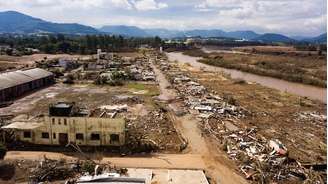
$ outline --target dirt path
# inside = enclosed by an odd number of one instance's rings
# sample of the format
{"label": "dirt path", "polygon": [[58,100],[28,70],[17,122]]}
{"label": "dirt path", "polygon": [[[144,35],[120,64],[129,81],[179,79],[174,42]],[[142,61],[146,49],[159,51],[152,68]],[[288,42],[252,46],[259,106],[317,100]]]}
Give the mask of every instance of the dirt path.
{"label": "dirt path", "polygon": [[[201,132],[198,126],[198,121],[193,115],[189,114],[181,117],[174,117],[176,125],[175,125],[178,130],[182,135],[188,142],[187,152],[191,154],[200,154],[205,164],[206,171],[211,178],[217,183],[224,184],[243,184],[248,182],[235,172],[232,166],[233,165],[232,161],[227,158],[224,153],[217,149],[216,145],[207,140],[203,137]],[[175,98],[176,94],[175,90],[166,88],[171,85],[170,84],[162,73],[157,67],[153,65],[154,71],[158,80],[161,92],[160,96],[165,97]]]}
{"label": "dirt path", "polygon": [[171,85],[166,79],[163,73],[153,64],[152,63],[152,67],[156,75],[156,78],[159,83],[160,92],[161,92],[159,96],[158,95],[158,99],[165,101],[170,101],[175,99],[177,95],[175,91],[173,89],[169,89],[169,88]]}
{"label": "dirt path", "polygon": [[[197,154],[155,154],[147,156],[123,157],[114,157],[104,156],[94,153],[96,154],[88,154],[94,160],[101,163],[107,163],[109,162],[119,167],[130,168],[147,168],[170,169],[204,169],[205,165],[201,157],[201,155]],[[66,155],[62,153],[52,152],[30,151],[9,151],[6,155],[5,160],[25,160],[38,161],[42,159],[46,156],[48,158],[57,160],[64,159],[68,161],[75,161],[82,157],[78,155]]]}

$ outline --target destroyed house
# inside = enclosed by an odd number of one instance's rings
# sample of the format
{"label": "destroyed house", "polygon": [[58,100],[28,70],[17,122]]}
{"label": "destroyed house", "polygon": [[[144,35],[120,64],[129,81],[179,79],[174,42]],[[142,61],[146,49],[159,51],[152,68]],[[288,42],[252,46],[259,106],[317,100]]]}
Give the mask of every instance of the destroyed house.
{"label": "destroyed house", "polygon": [[33,69],[23,70],[19,70],[0,74],[0,102],[8,101],[13,100],[18,97],[23,95],[34,90],[47,86],[54,83],[54,77],[53,73],[47,71],[39,68],[35,68]]}
{"label": "destroyed house", "polygon": [[74,103],[65,103],[61,102],[56,104],[50,105],[49,110],[49,115],[38,119],[34,119],[23,122],[14,122],[2,128],[8,131],[14,131],[16,141],[20,141],[40,145],[60,145],[64,146],[69,143],[73,143],[82,146],[122,146],[125,142],[125,122],[123,118],[105,118],[97,116],[90,116],[87,110],[78,108]]}

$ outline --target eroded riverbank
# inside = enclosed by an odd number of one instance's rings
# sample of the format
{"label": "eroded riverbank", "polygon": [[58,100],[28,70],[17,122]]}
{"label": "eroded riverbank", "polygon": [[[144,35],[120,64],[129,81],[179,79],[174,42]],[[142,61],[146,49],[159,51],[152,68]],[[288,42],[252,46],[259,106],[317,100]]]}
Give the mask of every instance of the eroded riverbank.
{"label": "eroded riverbank", "polygon": [[172,53],[167,53],[168,59],[172,61],[177,61],[181,63],[187,63],[194,67],[201,69],[205,71],[218,72],[223,72],[230,75],[234,79],[242,79],[249,82],[255,82],[267,87],[275,89],[304,97],[307,97],[314,100],[318,100],[325,103],[327,102],[327,92],[326,88],[322,88],[313,86],[290,82],[283,80],[270,77],[262,76],[244,72],[236,70],[223,68],[209,65],[198,62],[196,61],[201,58],[197,57],[193,57],[185,55],[179,52],[170,52]]}

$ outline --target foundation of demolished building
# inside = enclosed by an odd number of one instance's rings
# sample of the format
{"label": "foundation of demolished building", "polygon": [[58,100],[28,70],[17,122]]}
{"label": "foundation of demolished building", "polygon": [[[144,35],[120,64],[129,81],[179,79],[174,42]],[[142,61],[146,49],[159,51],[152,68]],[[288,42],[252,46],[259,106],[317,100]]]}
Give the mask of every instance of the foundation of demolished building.
{"label": "foundation of demolished building", "polygon": [[[181,69],[176,62],[168,61],[166,57],[156,55],[156,62],[157,65],[171,82],[172,86],[178,92],[179,100],[184,103],[184,108],[192,114],[196,115],[199,120],[199,126],[205,135],[213,138],[217,142],[222,145],[222,149],[226,152],[229,158],[235,161],[239,168],[240,173],[247,179],[255,183],[283,183],[287,182],[318,183],[325,183],[326,179],[326,167],[317,170],[316,164],[310,165],[314,167],[307,166],[288,156],[289,151],[279,139],[269,139],[257,132],[257,127],[243,127],[238,123],[248,116],[252,116],[252,112],[236,104],[234,100],[228,99],[222,96],[218,96],[214,91],[210,91],[200,84],[186,72]],[[326,116],[320,114],[308,112],[310,113],[301,113],[294,116],[299,121],[311,119],[315,122],[319,122],[326,121]]]}

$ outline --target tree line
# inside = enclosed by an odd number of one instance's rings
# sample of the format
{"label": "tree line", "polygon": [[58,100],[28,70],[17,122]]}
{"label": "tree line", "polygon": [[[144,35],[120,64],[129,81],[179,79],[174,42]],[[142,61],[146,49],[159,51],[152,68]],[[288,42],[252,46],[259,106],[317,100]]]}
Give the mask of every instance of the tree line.
{"label": "tree line", "polygon": [[21,51],[27,48],[31,48],[38,49],[42,52],[50,54],[60,53],[75,54],[92,54],[96,53],[97,49],[101,49],[108,52],[130,51],[143,45],[147,45],[156,48],[162,45],[162,40],[158,37],[139,38],[107,35],[79,35],[81,36],[73,35],[65,35],[61,34],[53,35],[52,34],[46,35],[10,35],[0,35],[0,45],[7,45],[16,50]]}

